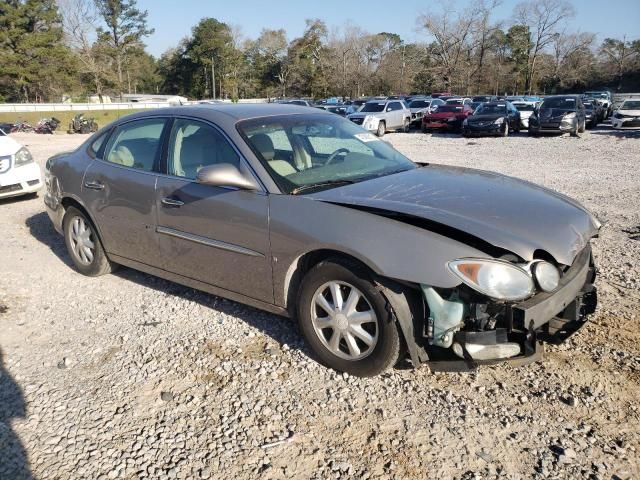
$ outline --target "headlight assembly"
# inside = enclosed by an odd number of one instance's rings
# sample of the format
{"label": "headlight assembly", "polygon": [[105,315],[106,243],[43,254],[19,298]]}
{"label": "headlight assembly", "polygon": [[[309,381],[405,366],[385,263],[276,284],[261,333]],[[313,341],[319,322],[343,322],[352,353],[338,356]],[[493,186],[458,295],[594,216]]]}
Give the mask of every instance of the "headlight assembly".
{"label": "headlight assembly", "polygon": [[14,163],[14,167],[22,166],[33,162],[34,161],[32,156],[28,149],[23,146],[15,155]]}
{"label": "headlight assembly", "polygon": [[525,270],[506,261],[487,259],[466,258],[448,262],[448,267],[450,271],[471,288],[494,299],[513,301],[520,300],[530,297],[535,291],[535,286],[532,277]]}
{"label": "headlight assembly", "polygon": [[567,120],[572,119],[576,117],[576,113],[575,112],[571,112],[564,115],[563,119]]}
{"label": "headlight assembly", "polygon": [[500,125],[504,123],[504,118],[502,117],[499,118],[494,121],[494,124]]}
{"label": "headlight assembly", "polygon": [[558,287],[560,280],[560,274],[557,268],[553,264],[543,261],[533,263],[532,270],[539,288],[546,292],[552,292]]}

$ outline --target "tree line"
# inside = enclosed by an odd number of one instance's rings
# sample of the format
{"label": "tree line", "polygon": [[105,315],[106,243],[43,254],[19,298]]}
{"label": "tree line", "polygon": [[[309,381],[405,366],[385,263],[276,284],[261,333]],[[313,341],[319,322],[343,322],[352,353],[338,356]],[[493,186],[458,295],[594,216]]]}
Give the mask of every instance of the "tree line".
{"label": "tree line", "polygon": [[478,0],[462,11],[443,5],[416,18],[424,41],[409,43],[393,32],[371,33],[351,23],[333,29],[320,19],[307,19],[302,36],[289,40],[285,29],[264,29],[256,39],[246,38],[240,28],[212,18],[204,18],[175,46],[156,59],[145,50],[144,39],[155,31],[148,25],[148,12],[139,9],[135,0],[1,0],[0,5],[0,101],[15,102],[60,101],[64,94],[81,101],[92,95],[116,97],[124,93],[154,93],[182,95],[191,98],[231,98],[359,96],[397,93],[449,91],[461,94],[491,93],[496,94],[553,93],[606,87],[616,91],[640,91],[640,40],[622,36],[597,43],[595,34],[568,29],[576,10],[568,0],[530,0],[517,4],[510,19],[493,19],[500,0]]}

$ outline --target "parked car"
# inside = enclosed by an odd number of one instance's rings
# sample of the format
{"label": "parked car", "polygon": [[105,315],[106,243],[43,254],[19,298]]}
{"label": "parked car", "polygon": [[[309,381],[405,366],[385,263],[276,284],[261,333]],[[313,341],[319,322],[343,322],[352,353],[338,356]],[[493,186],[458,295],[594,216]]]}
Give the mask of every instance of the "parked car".
{"label": "parked car", "polygon": [[614,129],[640,128],[640,100],[634,99],[626,99],[618,109],[612,116],[611,124]]}
{"label": "parked car", "polygon": [[415,164],[381,140],[339,116],[285,105],[224,105],[172,107],[127,115],[91,137],[73,152],[57,155],[47,160],[45,206],[56,230],[62,234],[73,266],[88,277],[109,273],[119,264],[294,319],[318,360],[329,366],[359,376],[375,375],[408,357],[414,366],[427,363],[433,370],[472,369],[501,360],[521,364],[541,358],[541,341],[561,342],[581,327],[595,307],[594,267],[589,240],[598,234],[600,222],[579,203],[553,191],[517,179],[493,173],[443,165]]}
{"label": "parked car", "polygon": [[484,103],[476,110],[474,114],[468,117],[463,121],[462,128],[462,132],[463,136],[482,135],[499,135],[505,137],[509,135],[510,131],[518,132],[520,129],[520,112],[509,102],[496,101]]}
{"label": "parked car", "polygon": [[346,114],[347,115],[358,112],[367,101],[369,99],[357,99],[352,101],[350,105],[347,107]]}
{"label": "parked car", "polygon": [[460,131],[464,120],[474,113],[470,105],[444,105],[439,107],[435,110],[423,115],[422,126],[422,131],[426,133],[433,130],[456,131]]}
{"label": "parked car", "polygon": [[473,97],[472,98],[472,102],[483,103],[496,101],[497,97],[494,95],[478,95]]}
{"label": "parked car", "polygon": [[290,99],[292,100],[288,100],[280,102],[279,103],[291,104],[294,105],[310,107],[313,106],[312,103],[306,100],[298,99]]}
{"label": "parked car", "polygon": [[361,126],[368,131],[375,132],[378,137],[383,136],[388,130],[399,130],[408,131],[410,127],[411,117],[411,112],[404,102],[399,100],[373,100],[365,103],[359,112],[349,115],[348,119],[354,123]]}
{"label": "parked car", "polygon": [[472,101],[472,99],[471,98],[459,97],[454,97],[450,98],[447,98],[445,102],[446,104],[451,105],[471,105]]}
{"label": "parked car", "polygon": [[590,129],[595,127],[604,120],[604,109],[600,103],[596,101],[592,100],[582,100],[585,110],[585,124],[586,128]]}
{"label": "parked car", "polygon": [[545,97],[542,103],[529,118],[529,134],[534,136],[543,133],[569,133],[574,136],[585,131],[586,127],[586,123],[585,110],[579,95],[557,95]]}
{"label": "parked car", "polygon": [[475,102],[471,102],[470,106],[474,113],[476,113],[475,112],[479,106],[483,104],[485,102],[477,102],[473,101]]}
{"label": "parked car", "polygon": [[534,113],[536,106],[536,102],[523,100],[521,101],[515,101],[511,104],[519,111],[520,115],[520,123],[521,128],[528,129],[529,127],[529,120],[530,116]]}
{"label": "parked car", "polygon": [[601,103],[604,109],[604,117],[605,119],[612,115],[613,111],[613,97],[610,91],[604,90],[600,91],[588,91],[584,93],[585,96],[592,99],[597,100]]}
{"label": "parked car", "polygon": [[438,98],[445,97],[450,98],[454,96],[451,92],[436,92],[429,95],[433,98]]}
{"label": "parked car", "polygon": [[29,150],[24,146],[8,135],[4,130],[0,129],[0,199],[10,197],[32,194],[36,194],[41,189],[42,185],[41,173],[39,165],[35,162]]}
{"label": "parked car", "polygon": [[346,116],[346,113],[348,106],[342,105],[326,105],[322,107],[322,108],[327,111],[341,116]]}
{"label": "parked car", "polygon": [[410,110],[411,114],[411,126],[414,127],[419,128],[422,122],[422,118],[424,114],[430,112],[432,108],[440,106],[445,104],[445,102],[439,99],[433,99],[424,97],[426,98],[417,98],[412,101],[408,106]]}

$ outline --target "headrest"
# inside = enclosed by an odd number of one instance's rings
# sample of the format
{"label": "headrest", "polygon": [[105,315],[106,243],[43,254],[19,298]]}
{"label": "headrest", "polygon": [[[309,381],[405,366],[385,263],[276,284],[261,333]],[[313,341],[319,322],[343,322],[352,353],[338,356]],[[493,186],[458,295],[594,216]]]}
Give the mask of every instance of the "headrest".
{"label": "headrest", "polygon": [[275,152],[273,143],[271,139],[268,135],[264,134],[256,134],[249,138],[253,145],[261,154],[266,161],[270,161],[274,158]]}

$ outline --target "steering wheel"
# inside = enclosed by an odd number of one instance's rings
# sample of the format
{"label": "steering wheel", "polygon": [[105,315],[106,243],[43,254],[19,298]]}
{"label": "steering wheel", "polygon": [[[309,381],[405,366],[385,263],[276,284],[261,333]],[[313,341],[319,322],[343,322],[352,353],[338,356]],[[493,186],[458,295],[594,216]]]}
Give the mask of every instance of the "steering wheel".
{"label": "steering wheel", "polygon": [[339,148],[330,155],[325,164],[325,165],[329,165],[333,163],[337,156],[341,154],[346,154],[351,152],[346,148]]}

